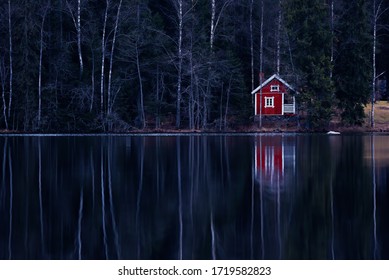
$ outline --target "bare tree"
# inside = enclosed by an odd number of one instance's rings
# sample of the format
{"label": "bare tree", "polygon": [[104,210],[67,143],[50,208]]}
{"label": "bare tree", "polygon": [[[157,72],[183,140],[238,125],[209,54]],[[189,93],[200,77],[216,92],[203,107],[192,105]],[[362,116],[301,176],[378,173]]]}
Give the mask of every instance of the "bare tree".
{"label": "bare tree", "polygon": [[77,43],[78,53],[80,72],[80,78],[82,77],[84,65],[83,67],[83,59],[81,45],[81,0],[77,0],[77,12],[73,11],[73,9],[67,0],[66,3],[68,8],[74,24],[76,30],[77,36]]}
{"label": "bare tree", "polygon": [[104,75],[105,58],[106,40],[106,28],[108,15],[108,11],[110,2],[110,0],[106,0],[106,6],[104,15],[104,19],[102,35],[101,46],[102,50],[101,51],[101,71],[100,90],[100,112],[103,117],[104,109]]}
{"label": "bare tree", "polygon": [[[261,13],[260,32],[260,77],[259,84],[261,85],[263,81],[263,44],[264,38],[263,34],[264,14],[264,0],[261,0]],[[260,124],[260,128],[262,128],[262,88],[261,86],[259,95],[260,101]]]}
{"label": "bare tree", "polygon": [[381,16],[389,10],[389,8],[384,9],[382,8],[383,0],[382,0],[377,3],[377,0],[373,0],[373,20],[372,18],[373,26],[373,39],[372,60],[372,66],[373,70],[372,81],[371,107],[371,118],[370,123],[371,121],[371,126],[373,129],[375,125],[374,116],[374,111],[376,88],[376,81],[379,76],[383,74],[384,73],[382,73],[377,76],[376,62],[377,44],[377,34],[378,22]]}
{"label": "bare tree", "polygon": [[5,95],[6,88],[5,90],[6,82],[6,69],[5,64],[4,57],[1,57],[0,64],[0,77],[2,92],[3,110],[3,116],[5,124],[6,129],[8,130],[7,109],[7,105]]}
{"label": "bare tree", "polygon": [[279,0],[278,18],[277,27],[277,48],[276,59],[277,59],[276,64],[277,70],[276,68],[276,72],[279,76],[280,72],[281,56],[281,36],[282,18],[282,0]]}
{"label": "bare tree", "polygon": [[44,39],[44,26],[47,13],[49,9],[49,6],[50,2],[48,2],[46,7],[44,8],[42,16],[42,20],[40,28],[40,39],[39,60],[39,64],[38,85],[38,124],[39,128],[41,126],[42,106],[42,61],[43,57]]}
{"label": "bare tree", "polygon": [[9,87],[9,97],[8,114],[8,118],[10,118],[11,114],[12,101],[13,91],[13,59],[12,52],[13,54],[12,35],[12,30],[11,11],[11,5],[10,0],[8,0],[8,19],[9,39]]}
{"label": "bare tree", "polygon": [[177,13],[178,21],[178,34],[179,32],[178,39],[178,64],[177,87],[177,91],[176,124],[176,128],[179,128],[181,125],[181,98],[182,94],[181,90],[182,84],[182,75],[183,53],[182,47],[183,39],[183,0],[179,0],[177,1],[178,7]]}
{"label": "bare tree", "polygon": [[107,100],[107,114],[109,115],[111,114],[113,105],[112,98],[111,90],[112,76],[113,57],[114,53],[116,38],[118,28],[118,24],[119,20],[121,7],[122,3],[122,0],[120,0],[118,7],[117,12],[114,30],[113,38],[111,47],[110,60],[109,72],[108,81]]}

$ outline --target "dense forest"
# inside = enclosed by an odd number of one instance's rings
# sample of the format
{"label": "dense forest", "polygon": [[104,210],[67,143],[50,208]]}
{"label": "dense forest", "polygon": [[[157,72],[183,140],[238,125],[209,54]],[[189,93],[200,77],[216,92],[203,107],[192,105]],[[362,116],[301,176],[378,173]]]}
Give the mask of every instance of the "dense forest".
{"label": "dense forest", "polygon": [[345,125],[360,125],[364,120],[364,104],[375,101],[376,91],[383,98],[387,98],[384,81],[389,72],[388,0],[163,0],[11,0],[0,2],[0,64],[1,100],[0,129],[9,131],[74,132],[128,131],[136,129],[225,129],[254,122],[251,90],[259,84],[259,72],[265,73],[265,78],[277,72],[299,90],[298,100],[300,112],[304,112],[306,126],[311,129],[327,127],[334,116],[339,117]]}

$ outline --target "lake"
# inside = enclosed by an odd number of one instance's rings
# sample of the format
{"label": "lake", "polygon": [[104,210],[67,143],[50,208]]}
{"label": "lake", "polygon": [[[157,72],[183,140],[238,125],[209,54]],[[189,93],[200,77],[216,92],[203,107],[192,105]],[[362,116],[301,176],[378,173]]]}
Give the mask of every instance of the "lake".
{"label": "lake", "polygon": [[77,136],[0,136],[0,259],[389,259],[389,134],[341,135],[308,134],[260,135]]}

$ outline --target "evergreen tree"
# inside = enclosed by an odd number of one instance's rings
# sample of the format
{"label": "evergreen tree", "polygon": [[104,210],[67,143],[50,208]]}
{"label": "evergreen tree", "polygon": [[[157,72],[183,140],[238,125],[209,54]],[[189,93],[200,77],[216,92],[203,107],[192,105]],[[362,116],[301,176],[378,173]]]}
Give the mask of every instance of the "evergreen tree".
{"label": "evergreen tree", "polygon": [[371,64],[371,41],[368,10],[368,0],[359,0],[351,1],[343,0],[342,14],[340,16],[336,37],[338,43],[337,48],[338,53],[335,59],[334,76],[335,74],[336,95],[339,100],[339,107],[342,111],[342,119],[345,124],[354,125],[362,125],[364,118],[364,111],[363,107],[368,101],[370,90]]}
{"label": "evergreen tree", "polygon": [[333,112],[333,88],[330,76],[331,70],[331,31],[329,19],[328,8],[326,4],[319,0],[289,0],[284,2],[285,22],[291,40],[293,60],[294,60],[300,87],[299,101],[301,108],[307,112],[308,118],[308,125],[314,129],[328,126]]}

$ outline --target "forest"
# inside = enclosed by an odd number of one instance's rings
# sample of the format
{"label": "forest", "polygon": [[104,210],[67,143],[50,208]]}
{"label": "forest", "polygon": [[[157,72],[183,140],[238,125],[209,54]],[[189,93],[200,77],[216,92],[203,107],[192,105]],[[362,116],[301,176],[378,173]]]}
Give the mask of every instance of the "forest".
{"label": "forest", "polygon": [[160,0],[6,0],[0,2],[0,70],[1,96],[0,131],[29,132],[120,132],[169,129],[226,131],[232,128],[253,124],[254,118],[251,90],[259,85],[259,72],[267,77],[277,73],[297,88],[299,109],[306,129],[320,129],[328,127],[333,118],[338,117],[345,126],[362,125],[365,119],[364,106],[369,103],[374,104],[378,91],[381,99],[388,99],[385,85],[389,71],[389,0]]}

